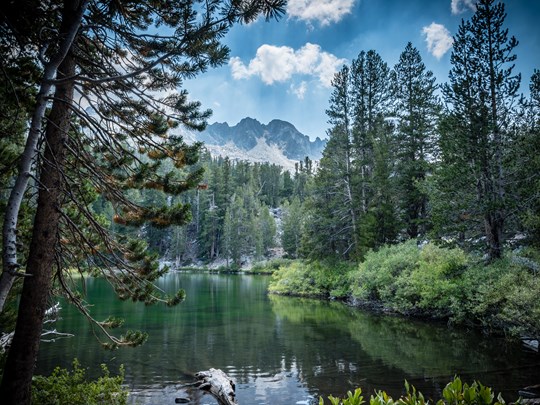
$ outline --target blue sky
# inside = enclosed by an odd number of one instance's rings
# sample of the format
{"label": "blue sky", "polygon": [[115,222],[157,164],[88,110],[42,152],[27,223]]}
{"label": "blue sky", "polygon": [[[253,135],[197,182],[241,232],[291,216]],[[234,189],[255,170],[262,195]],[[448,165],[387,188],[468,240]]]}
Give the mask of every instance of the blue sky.
{"label": "blue sky", "polygon": [[[210,108],[215,112],[209,122],[228,122],[231,126],[247,115],[264,123],[276,118],[291,122],[303,133],[312,137],[325,137],[328,126],[325,112],[331,90],[330,83],[334,72],[356,57],[360,51],[373,49],[378,52],[390,67],[394,66],[409,40],[418,48],[428,69],[434,72],[439,83],[447,81],[452,40],[461,20],[471,18],[475,0],[288,0],[287,15],[277,22],[266,22],[262,19],[250,24],[234,27],[223,40],[231,49],[229,64],[216,69],[212,69],[185,84],[192,98],[202,102],[204,108]],[[515,71],[523,73],[521,91],[526,92],[534,68],[540,69],[540,0],[506,0],[506,27],[519,41]]]}

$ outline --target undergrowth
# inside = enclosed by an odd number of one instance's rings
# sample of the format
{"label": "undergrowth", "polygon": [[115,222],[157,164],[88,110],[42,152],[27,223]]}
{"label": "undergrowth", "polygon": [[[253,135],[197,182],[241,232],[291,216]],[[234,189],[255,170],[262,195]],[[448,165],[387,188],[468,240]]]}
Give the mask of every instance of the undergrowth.
{"label": "undergrowth", "polygon": [[[480,382],[474,382],[470,385],[463,383],[460,378],[455,377],[454,380],[447,384],[442,393],[443,398],[434,403],[437,405],[502,405],[506,403],[500,394],[496,397],[491,388],[483,386]],[[425,405],[433,403],[424,397],[422,393],[417,391],[414,387],[405,382],[406,394],[398,399],[395,400],[383,391],[378,391],[369,398],[369,405]],[[358,388],[353,392],[349,391],[346,398],[328,397],[331,405],[362,405],[366,403],[362,394],[362,390]],[[319,401],[319,405],[324,405],[325,402],[322,396]]]}
{"label": "undergrowth", "polygon": [[85,369],[81,367],[79,361],[74,359],[71,371],[58,367],[54,370],[50,376],[34,376],[32,383],[32,404],[39,405],[127,405],[128,391],[123,388],[122,385],[124,378],[124,370],[122,366],[120,372],[118,376],[111,376],[107,367],[103,363],[101,367],[103,375],[96,380],[87,381]]}
{"label": "undergrowth", "polygon": [[446,320],[453,324],[480,327],[489,332],[503,333],[509,336],[540,337],[540,273],[538,269],[537,254],[531,251],[510,253],[505,257],[487,265],[481,258],[458,249],[443,248],[431,243],[419,247],[415,239],[396,245],[385,246],[376,251],[369,252],[362,263],[354,266],[347,263],[327,263],[294,261],[282,266],[274,273],[269,289],[271,293],[288,295],[348,298],[356,304],[377,306],[404,315]]}

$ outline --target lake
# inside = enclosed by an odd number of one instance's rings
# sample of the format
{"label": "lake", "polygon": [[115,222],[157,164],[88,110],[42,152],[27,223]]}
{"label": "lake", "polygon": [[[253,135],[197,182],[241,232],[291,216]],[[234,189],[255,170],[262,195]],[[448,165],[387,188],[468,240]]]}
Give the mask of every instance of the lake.
{"label": "lake", "polygon": [[[130,400],[132,404],[174,404],[179,386],[193,381],[193,373],[213,367],[222,369],[236,381],[238,404],[243,405],[264,404],[283,405],[317,403],[318,395],[343,395],[348,391],[360,386],[368,397],[376,389],[383,389],[396,397],[402,393],[405,378],[429,397],[438,395],[446,383],[456,374],[470,382],[475,379],[502,392],[506,399],[515,399],[518,389],[540,382],[540,355],[524,348],[518,343],[509,343],[503,339],[484,336],[476,331],[456,330],[441,324],[426,323],[398,317],[373,314],[349,307],[341,303],[267,295],[268,276],[224,275],[201,273],[172,273],[159,280],[158,285],[169,293],[183,287],[187,294],[186,301],[171,309],[163,305],[148,306],[118,300],[105,280],[89,278],[86,282],[88,300],[95,305],[90,309],[96,319],[103,320],[112,315],[125,318],[126,324],[116,333],[131,329],[139,329],[149,333],[148,341],[141,347],[108,351],[101,348],[88,321],[69,305],[62,304],[61,319],[56,326],[59,331],[75,333],[75,337],[41,345],[37,373],[50,373],[56,365],[68,367],[76,357],[92,376],[99,375],[99,364],[105,363],[114,374],[121,364],[125,365],[127,385],[133,393]],[[198,403],[215,403],[208,395]]]}

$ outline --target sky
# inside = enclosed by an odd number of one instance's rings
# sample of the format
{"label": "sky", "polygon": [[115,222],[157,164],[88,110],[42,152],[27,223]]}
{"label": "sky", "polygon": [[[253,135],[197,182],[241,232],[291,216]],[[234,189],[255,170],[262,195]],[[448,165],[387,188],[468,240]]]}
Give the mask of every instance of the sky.
{"label": "sky", "polygon": [[[213,115],[208,122],[228,122],[231,126],[248,116],[266,124],[273,119],[289,121],[301,132],[313,138],[318,137],[325,138],[328,127],[326,112],[331,91],[331,81],[334,73],[357,57],[361,51],[376,50],[391,68],[397,63],[399,56],[409,41],[419,50],[427,69],[433,71],[439,83],[447,82],[453,38],[462,19],[468,19],[473,15],[475,0],[288,0],[287,14],[278,21],[267,22],[262,18],[253,23],[233,27],[223,41],[231,50],[228,64],[204,73],[185,83],[191,98],[202,102],[203,107],[213,109]],[[521,91],[527,93],[531,75],[535,69],[540,69],[540,0],[506,0],[506,27],[519,41],[515,71],[522,74]]]}

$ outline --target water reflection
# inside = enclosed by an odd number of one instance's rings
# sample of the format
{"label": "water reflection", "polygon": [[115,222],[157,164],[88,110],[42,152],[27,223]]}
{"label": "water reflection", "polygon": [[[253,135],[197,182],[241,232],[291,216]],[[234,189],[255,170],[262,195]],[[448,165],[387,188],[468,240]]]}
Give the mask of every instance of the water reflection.
{"label": "water reflection", "polygon": [[[183,287],[187,293],[186,301],[173,309],[118,301],[104,280],[90,279],[87,284],[87,293],[97,319],[105,319],[109,314],[126,318],[126,328],[146,330],[150,338],[144,347],[107,352],[100,348],[87,321],[73,309],[65,306],[58,329],[75,333],[77,337],[42,346],[37,372],[48,373],[57,365],[68,366],[75,356],[88,368],[90,376],[99,373],[99,363],[106,363],[113,372],[123,363],[126,367],[126,382],[136,393],[133,400],[137,404],[173,403],[178,387],[192,380],[195,372],[213,367],[222,369],[236,380],[239,404],[289,404],[313,402],[319,395],[343,395],[347,390],[360,386],[369,393],[382,386],[395,395],[400,395],[405,377],[429,395],[436,393],[449,378],[457,373],[469,379],[476,378],[499,389],[514,392],[523,386],[538,383],[539,358],[523,352],[519,346],[508,345],[499,340],[485,339],[477,334],[451,330],[443,326],[426,324],[398,318],[374,316],[337,303],[266,295],[267,277],[201,274],[171,274],[160,281],[161,287],[171,292]],[[211,403],[205,396],[200,403]]]}
{"label": "water reflection", "polygon": [[[343,387],[344,378],[352,387],[361,386],[366,393],[383,387],[395,396],[403,392],[403,380],[407,379],[429,396],[438,396],[445,383],[457,374],[470,381],[478,379],[504,393],[506,397],[515,399],[517,390],[540,379],[538,368],[540,361],[539,355],[524,351],[520,346],[498,338],[487,338],[476,332],[451,329],[445,325],[421,322],[392,316],[380,316],[347,307],[340,303],[272,296],[270,300],[274,311],[278,317],[288,321],[289,325],[303,325],[304,340],[311,343],[302,345],[292,338],[284,340],[294,346],[295,353],[305,352],[298,357],[304,359],[303,369],[310,386],[316,386],[323,393],[334,393],[337,387]],[[296,334],[296,328],[292,327],[291,331],[283,330],[284,334]],[[311,344],[319,340],[320,344]]]}

